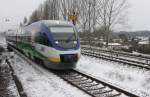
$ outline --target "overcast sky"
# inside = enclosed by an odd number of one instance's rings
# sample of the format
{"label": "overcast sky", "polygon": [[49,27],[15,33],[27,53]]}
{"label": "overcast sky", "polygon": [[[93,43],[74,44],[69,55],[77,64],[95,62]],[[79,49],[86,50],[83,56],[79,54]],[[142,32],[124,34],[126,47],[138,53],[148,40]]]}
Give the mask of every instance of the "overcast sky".
{"label": "overcast sky", "polygon": [[[23,21],[24,16],[28,16],[27,17],[31,15],[31,14],[41,3],[45,1],[46,0],[0,0],[0,30],[8,28],[11,24],[11,28],[13,25],[14,27],[22,21]],[[8,18],[10,19],[10,22],[5,22],[5,19]],[[8,27],[4,26],[7,25]]]}
{"label": "overcast sky", "polygon": [[[39,5],[40,4],[46,0],[0,0],[0,30],[8,28],[9,27],[8,25],[12,25],[15,26],[15,25],[20,23],[20,21],[22,21],[24,16],[25,16],[29,17],[27,16],[31,15],[32,11],[34,11]],[[131,6],[129,10],[128,21],[129,30],[150,30],[150,0],[128,0]],[[10,20],[10,22],[5,22],[5,18],[9,18]],[[6,24],[7,26],[6,28]]]}
{"label": "overcast sky", "polygon": [[129,21],[128,20],[129,24],[130,25],[132,30],[150,30],[150,0],[128,0],[131,6],[131,7],[129,11],[129,17],[128,15]]}

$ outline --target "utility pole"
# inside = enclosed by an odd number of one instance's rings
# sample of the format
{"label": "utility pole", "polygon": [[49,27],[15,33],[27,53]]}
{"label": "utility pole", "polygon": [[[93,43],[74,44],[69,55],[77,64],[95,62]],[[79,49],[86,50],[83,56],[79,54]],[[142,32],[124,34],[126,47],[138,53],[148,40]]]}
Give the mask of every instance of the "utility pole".
{"label": "utility pole", "polygon": [[88,34],[90,48],[92,51],[91,44],[91,34],[90,36],[91,32],[91,26],[90,28],[91,24],[91,19],[90,21],[91,17],[91,4],[90,0],[89,1],[89,13],[88,11],[89,19],[89,33],[88,31],[89,35]]}
{"label": "utility pole", "polygon": [[93,31],[95,32],[96,19],[96,0],[94,0],[94,14],[93,27]]}
{"label": "utility pole", "polygon": [[73,8],[74,9],[70,10],[69,17],[69,21],[72,21],[73,24],[76,25],[77,17],[78,19],[77,14],[78,14],[76,10],[77,2],[75,1],[70,4],[73,4]]}
{"label": "utility pole", "polygon": [[91,33],[91,26],[90,28],[91,24],[91,19],[90,21],[91,17],[91,9],[90,11],[91,7],[91,3],[90,0],[89,1],[89,33]]}

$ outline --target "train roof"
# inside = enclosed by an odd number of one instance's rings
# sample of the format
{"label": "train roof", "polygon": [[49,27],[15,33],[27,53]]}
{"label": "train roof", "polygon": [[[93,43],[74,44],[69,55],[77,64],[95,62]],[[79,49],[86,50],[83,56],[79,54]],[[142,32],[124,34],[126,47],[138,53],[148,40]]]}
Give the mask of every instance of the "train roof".
{"label": "train roof", "polygon": [[[25,35],[29,34],[29,35],[33,32],[38,32],[42,30],[41,26],[42,27],[44,26],[42,25],[49,26],[73,26],[73,24],[71,22],[67,21],[53,20],[42,20],[38,21],[26,26],[18,28],[16,31],[12,31],[12,34],[10,31],[8,36],[12,36],[18,34],[18,35],[27,34]],[[27,33],[24,33],[25,32]]]}
{"label": "train roof", "polygon": [[33,30],[41,30],[41,27],[43,27],[43,25],[48,27],[51,26],[73,26],[73,24],[71,22],[67,21],[53,20],[41,20],[36,22],[35,22],[31,24],[24,27],[23,29],[29,30],[33,29],[31,30],[35,29]]}
{"label": "train roof", "polygon": [[73,26],[73,24],[71,22],[67,21],[53,20],[42,20],[35,23],[41,23],[46,25],[47,26],[58,26],[56,25],[60,26],[58,25],[63,26]]}

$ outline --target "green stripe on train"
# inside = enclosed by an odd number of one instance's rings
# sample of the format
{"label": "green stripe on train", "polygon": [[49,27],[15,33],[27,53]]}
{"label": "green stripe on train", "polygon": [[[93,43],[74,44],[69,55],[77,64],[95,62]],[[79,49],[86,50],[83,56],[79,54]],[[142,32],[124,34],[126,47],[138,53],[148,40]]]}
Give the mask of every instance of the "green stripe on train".
{"label": "green stripe on train", "polygon": [[30,53],[32,57],[33,56],[43,60],[49,59],[48,58],[35,49],[34,49],[30,43],[24,42],[17,42],[16,47],[17,45],[17,49],[18,48],[25,52],[26,53]]}

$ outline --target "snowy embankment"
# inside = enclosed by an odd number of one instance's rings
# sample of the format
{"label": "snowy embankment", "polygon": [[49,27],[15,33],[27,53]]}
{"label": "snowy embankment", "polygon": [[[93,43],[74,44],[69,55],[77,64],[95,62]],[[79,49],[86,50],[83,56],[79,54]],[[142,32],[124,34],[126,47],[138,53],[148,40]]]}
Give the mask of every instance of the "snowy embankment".
{"label": "snowy embankment", "polygon": [[119,63],[108,61],[103,60],[86,56],[83,55],[80,60],[78,64],[77,69],[78,69],[86,73],[87,73],[91,74],[97,78],[103,78],[103,79],[108,81],[119,86],[131,91],[136,94],[140,95],[140,97],[150,97],[150,71],[147,71],[144,69],[135,68],[131,66],[120,64],[122,63]]}
{"label": "snowy embankment", "polygon": [[6,41],[5,36],[0,34],[0,47],[3,47],[5,50],[7,48],[7,44]]}
{"label": "snowy embankment", "polygon": [[0,97],[20,97],[20,96],[17,89],[15,82],[13,79],[12,74],[12,72],[9,66],[6,62],[5,59],[6,61],[6,55],[7,54],[3,53],[1,54],[0,55],[0,62],[1,60],[0,65]]}
{"label": "snowy embankment", "polygon": [[81,91],[64,81],[60,78],[55,75],[48,70],[44,68],[33,63],[32,65],[28,63],[16,55],[15,55],[13,59],[11,59],[12,66],[15,72],[22,84],[24,89],[24,91],[27,95],[29,97],[90,97],[90,96]]}

